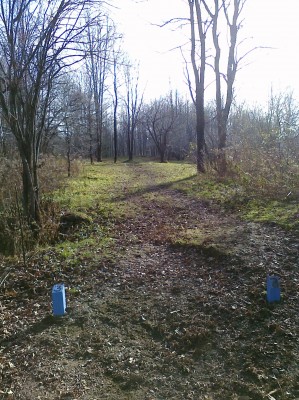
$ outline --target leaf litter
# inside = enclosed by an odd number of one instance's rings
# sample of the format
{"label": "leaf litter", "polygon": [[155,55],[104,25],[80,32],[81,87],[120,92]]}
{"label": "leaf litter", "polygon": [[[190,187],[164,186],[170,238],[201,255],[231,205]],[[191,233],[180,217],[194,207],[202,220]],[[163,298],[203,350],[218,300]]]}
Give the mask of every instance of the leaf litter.
{"label": "leaf litter", "polygon": [[[53,247],[33,254],[26,270],[18,263],[3,263],[3,271],[10,271],[0,289],[0,399],[235,399],[299,399],[299,299],[298,239],[274,226],[242,221],[234,214],[225,212],[215,205],[188,196],[170,187],[153,184],[157,177],[147,168],[150,190],[139,191],[121,199],[139,211],[114,221],[109,230],[112,240],[104,257],[96,242],[87,249],[95,256],[86,255],[82,249],[70,259],[63,258],[57,249]],[[50,293],[53,284],[61,281],[66,284],[68,309],[64,317],[56,318],[51,315]],[[265,293],[265,282],[267,273],[277,274],[281,277],[282,297],[280,304],[267,304]]]}

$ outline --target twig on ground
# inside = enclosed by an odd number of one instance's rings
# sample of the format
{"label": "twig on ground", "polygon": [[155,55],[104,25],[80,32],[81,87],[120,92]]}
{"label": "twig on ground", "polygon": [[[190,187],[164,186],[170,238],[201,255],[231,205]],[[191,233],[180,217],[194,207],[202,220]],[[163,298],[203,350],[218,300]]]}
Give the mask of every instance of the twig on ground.
{"label": "twig on ground", "polygon": [[5,281],[9,275],[10,274],[10,270],[7,268],[2,275],[0,279],[0,288]]}

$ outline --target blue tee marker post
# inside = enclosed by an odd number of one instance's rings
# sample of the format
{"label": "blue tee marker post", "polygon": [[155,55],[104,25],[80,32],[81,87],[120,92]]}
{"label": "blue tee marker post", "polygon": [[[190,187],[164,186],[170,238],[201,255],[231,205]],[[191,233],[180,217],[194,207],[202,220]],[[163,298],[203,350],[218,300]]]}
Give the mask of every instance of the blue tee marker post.
{"label": "blue tee marker post", "polygon": [[53,316],[62,316],[65,314],[66,306],[65,288],[64,284],[57,284],[53,286],[52,291]]}
{"label": "blue tee marker post", "polygon": [[272,275],[267,275],[267,300],[269,303],[274,302],[279,302],[280,300],[280,284],[279,277]]}

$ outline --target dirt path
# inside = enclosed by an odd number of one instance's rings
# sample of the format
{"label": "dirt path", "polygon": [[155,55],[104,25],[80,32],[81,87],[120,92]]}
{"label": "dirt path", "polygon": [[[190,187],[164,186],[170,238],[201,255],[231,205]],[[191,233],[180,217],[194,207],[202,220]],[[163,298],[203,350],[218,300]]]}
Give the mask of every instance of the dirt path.
{"label": "dirt path", "polygon": [[[28,274],[35,274],[34,263],[26,275],[19,273],[17,286],[9,280],[1,297],[3,338],[0,344],[0,399],[146,399],[151,400],[182,399],[299,399],[299,304],[298,300],[299,284],[298,244],[295,239],[274,227],[240,221],[235,215],[229,215],[213,204],[190,198],[166,185],[157,185],[157,177],[147,169],[137,172],[147,174],[148,185],[133,195],[129,187],[116,191],[115,201],[127,201],[137,212],[116,223],[111,232],[114,238],[113,255],[114,262],[91,260],[71,275],[61,267],[61,273],[72,287],[76,286],[76,293],[69,293],[69,310],[67,316],[57,320],[51,318],[43,300],[47,285],[42,279],[29,299],[20,294],[28,282]],[[265,281],[267,273],[277,273],[281,278],[283,298],[280,304],[268,306],[265,300]],[[18,308],[14,310],[13,324],[7,320],[13,301]],[[22,322],[27,314],[26,325],[22,327]]]}

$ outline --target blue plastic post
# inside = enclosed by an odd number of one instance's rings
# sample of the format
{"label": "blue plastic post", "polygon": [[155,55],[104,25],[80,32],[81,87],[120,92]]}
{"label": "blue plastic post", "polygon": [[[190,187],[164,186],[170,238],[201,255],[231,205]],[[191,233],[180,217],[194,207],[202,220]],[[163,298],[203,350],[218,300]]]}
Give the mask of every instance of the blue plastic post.
{"label": "blue plastic post", "polygon": [[57,284],[53,286],[52,291],[53,316],[61,316],[65,314],[66,307],[66,303],[65,290],[64,284]]}
{"label": "blue plastic post", "polygon": [[272,275],[268,275],[267,278],[267,300],[269,303],[277,301],[280,301],[280,284],[279,277]]}

